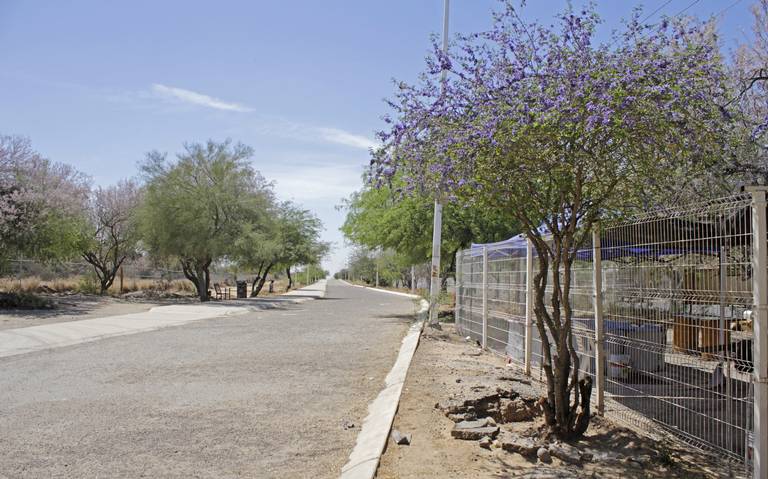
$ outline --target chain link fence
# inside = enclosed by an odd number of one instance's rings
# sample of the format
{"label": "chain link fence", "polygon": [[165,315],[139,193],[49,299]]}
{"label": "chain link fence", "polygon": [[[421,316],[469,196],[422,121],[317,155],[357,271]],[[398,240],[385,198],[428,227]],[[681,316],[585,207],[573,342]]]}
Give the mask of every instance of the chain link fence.
{"label": "chain link fence", "polygon": [[[756,287],[768,289],[764,189],[694,205],[650,213],[605,225],[577,253],[571,274],[570,302],[573,312],[573,342],[580,359],[580,373],[594,378],[593,403],[611,417],[656,431],[662,430],[698,448],[708,450],[733,463],[734,470],[747,474],[767,453],[766,429],[757,422],[761,406],[754,403],[766,385],[754,371],[765,369],[766,331],[757,333],[766,292],[755,294]],[[456,322],[459,332],[476,340],[485,348],[502,355],[534,377],[542,380],[542,344],[534,315],[532,274],[539,269],[536,253],[525,238],[518,237],[503,243],[476,245],[457,254]]]}

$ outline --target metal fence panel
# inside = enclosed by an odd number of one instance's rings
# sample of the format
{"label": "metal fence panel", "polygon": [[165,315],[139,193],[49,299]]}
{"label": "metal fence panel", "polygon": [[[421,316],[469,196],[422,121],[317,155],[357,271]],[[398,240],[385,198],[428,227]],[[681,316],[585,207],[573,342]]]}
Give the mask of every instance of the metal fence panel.
{"label": "metal fence panel", "polygon": [[[573,312],[573,338],[579,358],[581,375],[589,375],[605,389],[605,412],[614,418],[663,430],[694,446],[715,452],[744,470],[750,470],[752,461],[751,441],[753,422],[753,334],[751,321],[742,319],[753,307],[753,237],[749,193],[647,214],[604,225],[594,240],[577,251],[570,278],[572,286],[569,297]],[[517,364],[526,364],[525,332],[527,264],[525,252],[498,245],[487,247],[487,337],[483,337],[482,298],[483,256],[477,247],[458,253],[456,322],[458,330]],[[529,359],[533,376],[541,379],[542,344],[537,327],[533,326]],[[598,363],[599,328],[602,332],[605,360]],[[534,254],[533,272],[537,271],[538,261]]]}

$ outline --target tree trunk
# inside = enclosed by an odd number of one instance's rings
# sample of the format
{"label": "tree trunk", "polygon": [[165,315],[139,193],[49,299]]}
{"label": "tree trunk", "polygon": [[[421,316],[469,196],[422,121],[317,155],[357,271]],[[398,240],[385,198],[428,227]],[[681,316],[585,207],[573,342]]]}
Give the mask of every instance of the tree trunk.
{"label": "tree trunk", "polygon": [[251,290],[250,297],[256,297],[257,294],[256,287],[260,279],[261,279],[263,266],[264,266],[264,262],[263,262],[261,263],[260,263],[256,272],[256,275],[253,280]]}
{"label": "tree trunk", "polygon": [[447,269],[443,274],[441,281],[441,290],[447,290],[447,281],[451,273],[455,278],[456,255],[460,248],[457,248],[452,252],[451,257],[451,261]]}
{"label": "tree trunk", "polygon": [[100,257],[96,254],[92,252],[86,252],[81,255],[85,261],[92,265],[99,282],[100,288],[100,295],[105,295],[113,283],[120,267],[124,261],[125,257],[119,258],[115,257],[114,263],[108,259]]}
{"label": "tree trunk", "polygon": [[273,265],[274,264],[269,264],[266,268],[262,277],[261,277],[259,281],[255,292],[256,293],[251,296],[253,297],[257,296],[262,289],[266,281],[266,278],[269,272]]}
{"label": "tree trunk", "polygon": [[199,298],[201,302],[207,302],[210,298],[208,293],[210,285],[210,280],[209,267],[211,263],[211,260],[205,260],[201,262],[190,259],[182,259],[180,261],[184,275],[189,280],[194,284]]}
{"label": "tree trunk", "polygon": [[196,269],[197,285],[197,291],[201,302],[205,302],[210,299],[208,295],[208,279],[203,268]]}
{"label": "tree trunk", "polygon": [[292,277],[290,271],[290,266],[286,268],[286,272],[288,280],[288,285],[286,289],[286,291],[288,291],[292,288],[293,282]]}
{"label": "tree trunk", "polygon": [[[571,237],[553,236],[551,248],[545,248],[542,244],[536,245],[539,259],[539,270],[534,278],[535,305],[536,323],[542,341],[543,367],[547,380],[547,398],[543,404],[545,419],[551,433],[560,439],[569,440],[581,436],[588,428],[592,382],[590,378],[579,379],[579,371],[580,361],[573,343],[572,326],[572,310],[569,297],[571,288],[571,276],[575,247]],[[548,271],[552,277],[549,311],[545,303]]]}

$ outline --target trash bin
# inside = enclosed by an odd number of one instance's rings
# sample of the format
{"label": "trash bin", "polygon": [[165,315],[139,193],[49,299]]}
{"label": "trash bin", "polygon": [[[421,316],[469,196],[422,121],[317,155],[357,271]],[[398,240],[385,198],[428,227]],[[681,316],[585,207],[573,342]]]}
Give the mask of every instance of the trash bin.
{"label": "trash bin", "polygon": [[247,298],[247,282],[245,281],[236,281],[237,295],[237,299],[243,298]]}

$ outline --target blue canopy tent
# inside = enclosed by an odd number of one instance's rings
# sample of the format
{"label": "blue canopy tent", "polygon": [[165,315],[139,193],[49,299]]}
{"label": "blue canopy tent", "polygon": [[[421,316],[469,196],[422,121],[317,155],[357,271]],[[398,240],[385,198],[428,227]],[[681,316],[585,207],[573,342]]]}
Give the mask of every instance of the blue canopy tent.
{"label": "blue canopy tent", "polygon": [[[693,254],[719,256],[723,247],[733,247],[751,241],[751,224],[749,207],[735,211],[730,216],[712,221],[703,220],[697,221],[675,217],[660,217],[647,223],[629,224],[605,229],[601,236],[601,260],[616,260],[622,258],[630,258],[656,260],[666,256]],[[526,257],[527,240],[525,235],[519,234],[503,241],[483,244],[472,243],[470,250],[470,256],[482,256],[484,248],[487,248],[489,258],[494,259],[509,257]],[[592,261],[593,253],[591,246],[577,251],[577,260]],[[549,231],[543,224],[539,229],[541,235],[547,235]]]}

